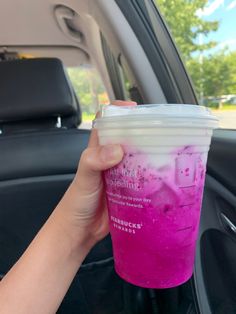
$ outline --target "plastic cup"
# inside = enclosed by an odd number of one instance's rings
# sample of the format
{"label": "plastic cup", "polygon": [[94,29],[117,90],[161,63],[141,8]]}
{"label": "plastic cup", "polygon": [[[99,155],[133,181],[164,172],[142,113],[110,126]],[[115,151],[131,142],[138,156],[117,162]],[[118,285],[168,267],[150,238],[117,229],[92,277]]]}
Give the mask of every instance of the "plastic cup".
{"label": "plastic cup", "polygon": [[125,280],[135,285],[148,288],[168,288],[177,286],[185,282],[191,277],[193,270],[196,243],[198,231],[205,176],[207,156],[213,130],[218,124],[217,120],[207,108],[199,106],[174,104],[172,105],[147,105],[127,107],[106,106],[102,110],[101,117],[95,120],[95,127],[98,131],[99,141],[101,145],[118,143],[122,145],[125,153],[124,157],[121,163],[104,173],[106,194],[108,206],[110,223],[110,231],[112,239],[115,267],[116,272]]}

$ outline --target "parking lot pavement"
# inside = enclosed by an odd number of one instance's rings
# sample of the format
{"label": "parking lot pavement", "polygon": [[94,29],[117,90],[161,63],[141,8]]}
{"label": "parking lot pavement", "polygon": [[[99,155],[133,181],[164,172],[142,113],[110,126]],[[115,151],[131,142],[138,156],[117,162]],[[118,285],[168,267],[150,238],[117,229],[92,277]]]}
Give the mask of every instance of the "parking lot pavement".
{"label": "parking lot pavement", "polygon": [[219,118],[220,122],[220,127],[223,128],[232,129],[236,129],[236,110],[231,110],[227,111],[213,111],[214,114]]}
{"label": "parking lot pavement", "polygon": [[79,127],[79,129],[91,129],[92,125],[92,122],[82,122]]}

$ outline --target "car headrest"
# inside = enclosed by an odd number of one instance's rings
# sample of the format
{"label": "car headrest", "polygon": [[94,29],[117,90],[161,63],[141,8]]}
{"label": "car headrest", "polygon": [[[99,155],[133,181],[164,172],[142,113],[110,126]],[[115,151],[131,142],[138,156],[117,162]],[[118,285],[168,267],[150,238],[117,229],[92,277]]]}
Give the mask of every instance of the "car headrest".
{"label": "car headrest", "polygon": [[78,102],[72,87],[65,73],[62,62],[58,59],[52,58],[38,58],[34,59],[25,59],[9,61],[4,61],[0,62],[0,124],[16,124],[16,122],[25,122],[30,121],[31,125],[35,121],[43,121],[55,120],[59,117],[63,127],[75,127],[79,125],[81,121],[81,113]]}

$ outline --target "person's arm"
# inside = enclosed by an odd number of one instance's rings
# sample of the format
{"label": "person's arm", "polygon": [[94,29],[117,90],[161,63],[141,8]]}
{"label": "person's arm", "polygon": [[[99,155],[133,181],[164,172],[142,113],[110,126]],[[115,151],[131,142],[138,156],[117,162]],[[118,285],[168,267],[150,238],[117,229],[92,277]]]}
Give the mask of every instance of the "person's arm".
{"label": "person's arm", "polygon": [[[108,168],[118,163],[122,158],[122,149],[118,146],[100,147],[88,148],[82,156],[78,172],[74,181],[57,207],[24,254],[0,283],[0,314],[40,314],[55,313],[59,306],[74,277],[86,255],[94,244],[108,233],[107,214],[103,207],[104,200],[101,191],[102,184],[101,180],[100,171]],[[97,212],[96,220],[93,218],[95,207]]]}
{"label": "person's arm", "polygon": [[123,156],[122,148],[118,145],[99,146],[96,131],[93,130],[88,147],[82,155],[76,176],[66,193],[48,220],[23,255],[4,278],[0,283],[0,314],[52,314],[56,312],[63,298],[82,262],[89,251],[95,243],[105,237],[108,233],[108,216],[105,202],[101,172],[115,165],[120,162]]}

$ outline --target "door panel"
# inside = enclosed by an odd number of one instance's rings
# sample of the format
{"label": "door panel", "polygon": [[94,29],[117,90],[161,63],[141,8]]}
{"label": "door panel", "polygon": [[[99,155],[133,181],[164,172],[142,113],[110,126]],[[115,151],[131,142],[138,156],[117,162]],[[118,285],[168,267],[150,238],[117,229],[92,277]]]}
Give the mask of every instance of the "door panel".
{"label": "door panel", "polygon": [[[208,159],[208,173],[217,180],[225,187],[230,191],[236,195],[236,164],[235,160],[236,154],[235,148],[236,148],[236,130],[229,130],[221,129],[214,132],[214,136],[212,140],[212,144]],[[235,123],[236,126],[236,120]]]}
{"label": "door panel", "polygon": [[195,279],[196,289],[200,312],[206,314],[214,313],[215,314],[225,313],[230,314],[236,313],[236,215],[236,168],[235,164],[236,156],[236,131],[224,130],[217,130],[214,135],[208,161],[208,171],[203,202],[199,239],[196,256],[195,271]]}

